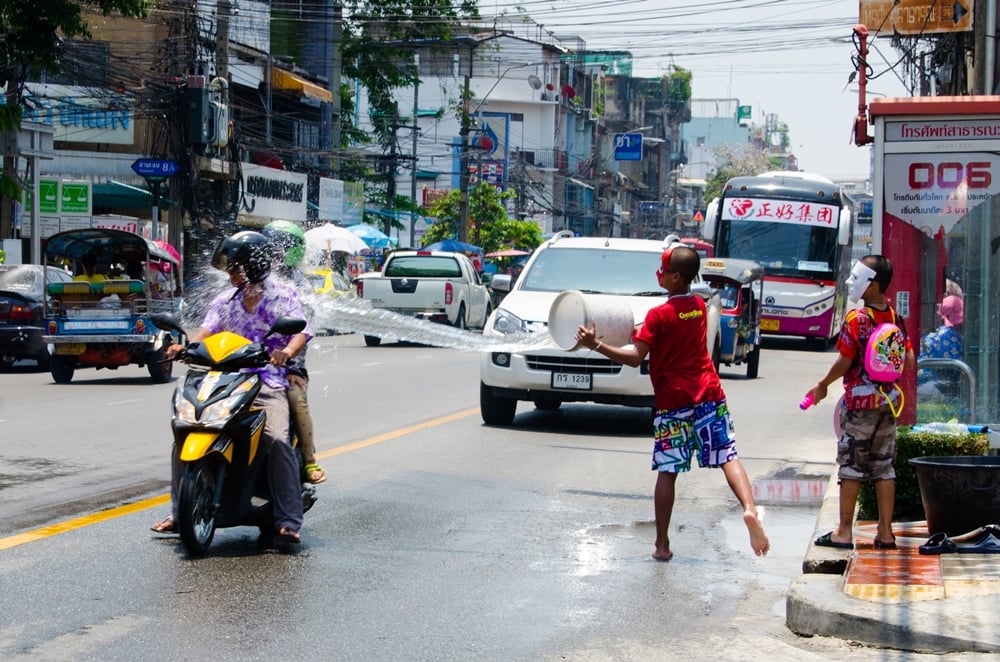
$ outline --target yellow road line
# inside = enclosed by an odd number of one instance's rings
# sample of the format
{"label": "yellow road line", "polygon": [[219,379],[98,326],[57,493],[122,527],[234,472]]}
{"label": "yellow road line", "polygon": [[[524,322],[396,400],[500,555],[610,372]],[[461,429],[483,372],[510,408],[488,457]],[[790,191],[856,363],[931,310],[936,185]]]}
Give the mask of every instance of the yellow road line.
{"label": "yellow road line", "polygon": [[[167,504],[170,500],[170,494],[163,494],[133,503],[83,516],[56,524],[0,539],[0,551],[36,541],[120,517]],[[410,426],[316,454],[318,458],[328,458],[359,450],[417,432],[472,416],[480,411],[476,407],[428,421]]]}

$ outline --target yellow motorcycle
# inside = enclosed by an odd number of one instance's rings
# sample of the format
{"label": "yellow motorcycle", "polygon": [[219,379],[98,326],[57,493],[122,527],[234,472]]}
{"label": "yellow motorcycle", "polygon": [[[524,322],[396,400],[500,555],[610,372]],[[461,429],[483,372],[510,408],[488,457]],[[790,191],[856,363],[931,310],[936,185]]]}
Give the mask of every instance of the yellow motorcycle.
{"label": "yellow motorcycle", "polygon": [[[272,505],[266,470],[267,457],[260,447],[266,416],[265,411],[253,405],[262,383],[258,374],[244,369],[267,366],[271,357],[264,346],[232,332],[219,332],[198,343],[188,343],[173,360],[189,365],[189,371],[174,393],[171,425],[182,471],[177,496],[176,526],[185,549],[192,556],[205,555],[217,529],[238,526],[258,526],[264,539],[274,535]],[[266,334],[294,335],[306,327],[305,320],[279,317]],[[171,315],[154,315],[156,326],[185,335],[178,320]],[[306,482],[302,487],[303,511],[310,510],[316,499],[314,487]],[[303,457],[296,447],[301,474]]]}

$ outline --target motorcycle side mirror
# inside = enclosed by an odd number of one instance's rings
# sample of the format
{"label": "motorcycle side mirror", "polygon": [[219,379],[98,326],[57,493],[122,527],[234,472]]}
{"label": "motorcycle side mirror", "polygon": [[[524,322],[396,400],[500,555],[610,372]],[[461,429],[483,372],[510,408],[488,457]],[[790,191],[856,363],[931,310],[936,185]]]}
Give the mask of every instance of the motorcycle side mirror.
{"label": "motorcycle side mirror", "polygon": [[288,317],[281,317],[274,321],[265,337],[268,337],[274,334],[287,335],[294,335],[303,331],[307,322],[303,319]]}
{"label": "motorcycle side mirror", "polygon": [[158,328],[170,331],[174,331],[183,335],[184,331],[179,320],[172,314],[165,313],[154,313],[149,317]]}

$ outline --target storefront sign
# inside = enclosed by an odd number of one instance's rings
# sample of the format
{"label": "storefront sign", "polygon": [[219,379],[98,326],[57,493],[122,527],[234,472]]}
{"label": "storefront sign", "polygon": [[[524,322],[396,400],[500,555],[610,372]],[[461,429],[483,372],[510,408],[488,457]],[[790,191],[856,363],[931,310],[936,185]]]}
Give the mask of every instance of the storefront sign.
{"label": "storefront sign", "polygon": [[239,214],[252,216],[295,221],[305,221],[307,206],[306,197],[307,175],[250,164],[241,164],[242,172],[242,193]]}
{"label": "storefront sign", "polygon": [[23,109],[23,120],[52,126],[55,130],[53,140],[83,143],[134,144],[134,129],[133,102],[131,98],[106,88],[27,83],[27,104]]}

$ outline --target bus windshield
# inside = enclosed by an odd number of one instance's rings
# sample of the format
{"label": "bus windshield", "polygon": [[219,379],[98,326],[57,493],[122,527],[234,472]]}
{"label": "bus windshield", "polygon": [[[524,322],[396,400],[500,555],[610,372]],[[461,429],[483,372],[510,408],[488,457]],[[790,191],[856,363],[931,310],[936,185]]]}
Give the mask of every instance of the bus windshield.
{"label": "bus windshield", "polygon": [[717,256],[750,259],[756,261],[764,266],[768,275],[794,275],[835,280],[838,267],[837,232],[835,228],[753,221],[722,221],[715,251]]}

